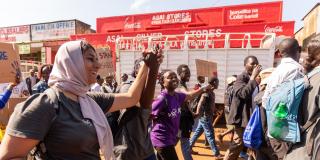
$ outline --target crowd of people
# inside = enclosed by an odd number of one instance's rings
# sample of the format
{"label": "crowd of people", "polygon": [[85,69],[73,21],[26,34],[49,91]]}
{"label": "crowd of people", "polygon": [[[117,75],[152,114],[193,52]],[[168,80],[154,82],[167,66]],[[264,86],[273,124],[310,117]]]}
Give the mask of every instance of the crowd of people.
{"label": "crowd of people", "polygon": [[[5,160],[26,158],[31,159],[97,159],[138,160],[178,160],[175,148],[179,140],[183,159],[192,160],[192,155],[197,154],[192,148],[199,137],[204,133],[206,141],[212,152],[212,157],[216,159],[235,160],[241,157],[258,160],[305,159],[320,159],[319,130],[320,64],[320,41],[314,40],[307,46],[307,56],[299,64],[301,49],[297,41],[293,38],[286,38],[277,45],[275,52],[281,55],[281,63],[275,68],[262,69],[256,56],[247,56],[244,60],[244,71],[238,75],[232,75],[226,79],[225,102],[222,110],[215,105],[215,90],[219,85],[219,80],[216,75],[206,78],[202,76],[197,77],[198,83],[192,88],[188,88],[188,83],[192,74],[188,66],[183,64],[178,66],[176,72],[172,70],[163,70],[159,72],[159,67],[163,59],[162,50],[158,48],[144,51],[141,57],[135,61],[132,74],[121,74],[121,82],[117,83],[113,74],[103,76],[97,74],[100,67],[95,49],[85,41],[73,41],[67,42],[60,47],[53,65],[43,65],[35,76],[35,70],[30,70],[30,76],[22,81],[20,76],[16,76],[16,81],[5,85],[0,96],[0,108],[3,108],[10,97],[21,97],[28,96],[27,100],[17,105],[8,123],[5,134],[0,146],[0,159]],[[268,128],[266,106],[270,96],[279,85],[287,81],[294,80],[310,75],[309,79],[311,87],[304,92],[298,115],[299,125],[308,127],[301,134],[301,142],[293,144],[273,137],[268,134]],[[263,134],[262,145],[258,148],[245,147],[243,140],[244,133],[255,107],[258,107],[261,117]],[[215,123],[224,114],[227,128],[224,133],[215,134]],[[231,142],[225,154],[220,154],[224,136],[231,134]],[[161,92],[155,96],[157,81],[161,87]]]}

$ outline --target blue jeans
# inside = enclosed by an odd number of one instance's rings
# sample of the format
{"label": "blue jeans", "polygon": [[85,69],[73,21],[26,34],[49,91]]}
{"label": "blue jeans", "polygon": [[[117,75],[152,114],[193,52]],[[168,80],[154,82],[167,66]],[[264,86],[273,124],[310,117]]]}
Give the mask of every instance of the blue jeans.
{"label": "blue jeans", "polygon": [[213,153],[215,156],[220,154],[218,149],[215,143],[214,135],[214,131],[212,126],[211,119],[210,117],[204,117],[204,116],[199,119],[199,122],[194,134],[191,139],[190,142],[191,149],[192,147],[196,141],[201,135],[204,132],[209,144],[211,148]]}
{"label": "blue jeans", "polygon": [[189,138],[181,137],[180,139],[180,143],[181,149],[184,159],[185,160],[193,160],[192,156],[191,155],[191,150],[190,145]]}

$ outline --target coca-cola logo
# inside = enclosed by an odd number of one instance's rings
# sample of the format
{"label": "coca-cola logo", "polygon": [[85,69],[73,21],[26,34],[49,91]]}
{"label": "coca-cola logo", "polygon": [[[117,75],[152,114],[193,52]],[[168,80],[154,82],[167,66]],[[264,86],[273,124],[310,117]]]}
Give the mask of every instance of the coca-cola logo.
{"label": "coca-cola logo", "polygon": [[284,32],[283,31],[283,26],[277,26],[271,27],[266,25],[264,26],[265,32],[270,33]]}
{"label": "coca-cola logo", "polygon": [[141,23],[139,22],[135,22],[137,23],[130,23],[132,24],[128,23],[125,23],[124,27],[127,29],[141,28]]}

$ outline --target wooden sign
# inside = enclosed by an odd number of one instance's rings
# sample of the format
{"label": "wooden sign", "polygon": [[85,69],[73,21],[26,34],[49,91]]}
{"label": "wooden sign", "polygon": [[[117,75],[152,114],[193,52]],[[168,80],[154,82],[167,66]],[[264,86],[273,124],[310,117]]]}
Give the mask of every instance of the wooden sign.
{"label": "wooden sign", "polygon": [[195,60],[196,64],[197,76],[201,76],[208,77],[217,76],[217,63],[209,61],[197,59]]}
{"label": "wooden sign", "polygon": [[12,44],[6,43],[2,43],[0,41],[0,83],[14,82],[17,75],[21,77],[20,64],[20,60],[19,56],[17,52],[18,49]]}
{"label": "wooden sign", "polygon": [[113,75],[114,74],[114,70],[112,60],[112,53],[110,49],[106,47],[104,48],[98,48],[96,49],[96,53],[97,53],[99,58],[99,62],[101,65],[101,67],[98,73],[101,77],[101,78],[105,77],[109,75]]}
{"label": "wooden sign", "polygon": [[0,125],[4,125],[3,126],[7,125],[8,122],[10,117],[14,110],[14,109],[18,103],[20,103],[26,100],[26,98],[10,98],[8,102],[4,108],[0,110]]}

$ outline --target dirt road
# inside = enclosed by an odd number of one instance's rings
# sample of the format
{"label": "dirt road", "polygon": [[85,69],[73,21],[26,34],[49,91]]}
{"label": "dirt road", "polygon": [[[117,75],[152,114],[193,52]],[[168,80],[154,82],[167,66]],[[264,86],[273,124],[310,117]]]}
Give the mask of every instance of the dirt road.
{"label": "dirt road", "polygon": [[[194,145],[193,150],[199,153],[198,155],[192,155],[193,159],[196,160],[206,160],[213,159],[213,154],[209,146],[207,148],[204,144],[204,135],[202,135],[197,141],[195,144],[195,147]],[[222,155],[225,155],[225,153],[227,149],[230,142],[230,136],[228,135],[224,137],[223,145],[217,142],[217,146],[218,146]],[[179,160],[183,160],[183,158],[180,146],[180,142],[179,142],[176,147],[177,155],[178,153]],[[223,128],[217,127],[219,128],[215,128],[215,135],[218,135],[216,134],[221,133],[227,129]],[[238,158],[238,160],[243,160],[240,158]]]}

